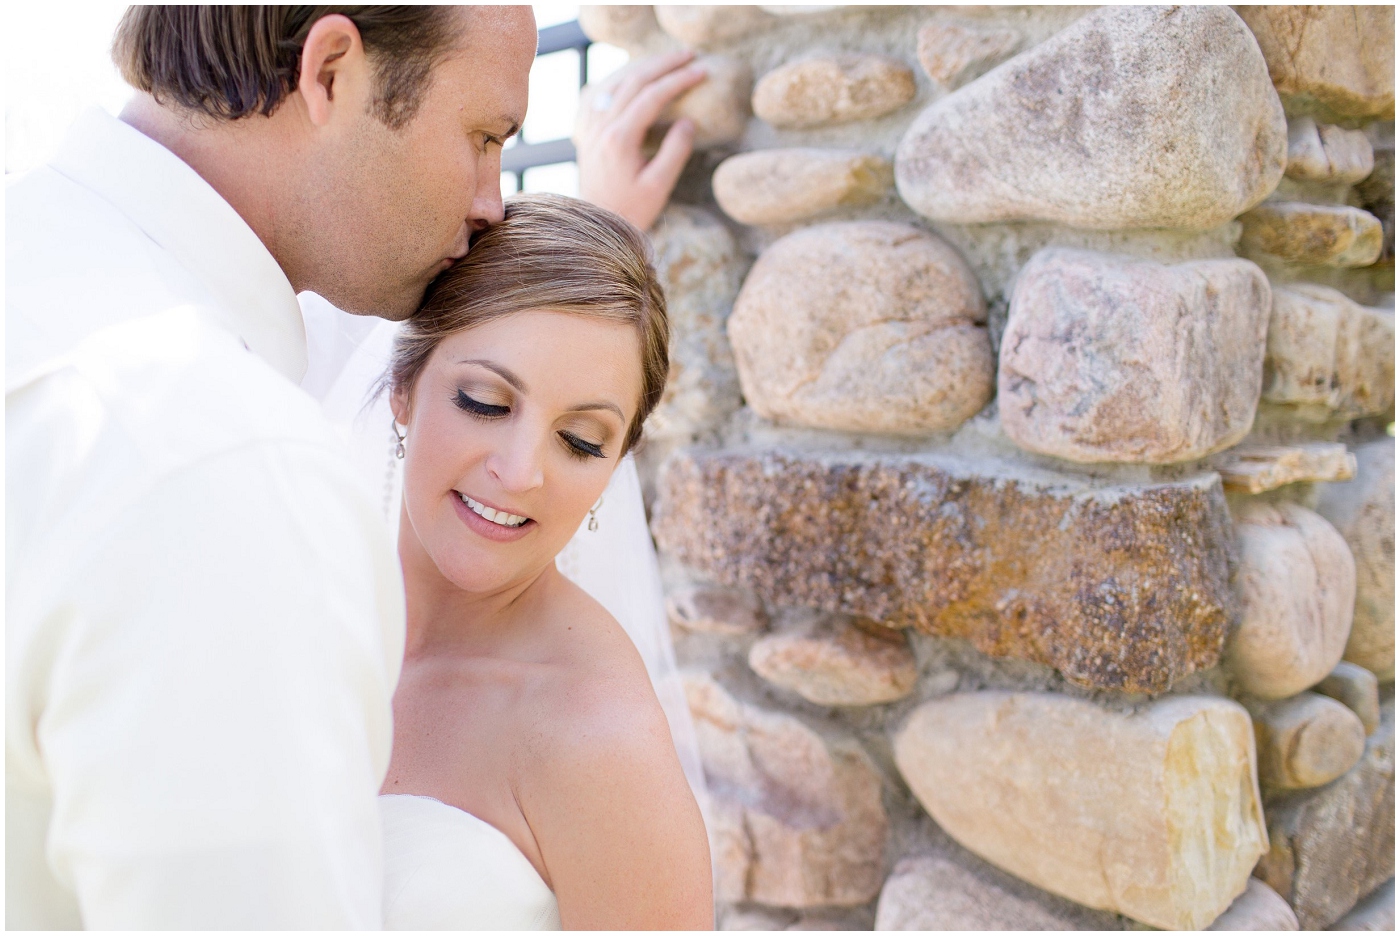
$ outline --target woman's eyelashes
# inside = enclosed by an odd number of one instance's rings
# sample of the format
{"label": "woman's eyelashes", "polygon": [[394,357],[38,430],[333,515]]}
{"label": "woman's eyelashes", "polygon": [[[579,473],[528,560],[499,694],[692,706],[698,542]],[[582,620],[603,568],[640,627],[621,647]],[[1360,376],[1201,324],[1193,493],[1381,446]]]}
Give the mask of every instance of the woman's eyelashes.
{"label": "woman's eyelashes", "polygon": [[[457,389],[453,402],[458,408],[478,418],[486,420],[494,420],[510,415],[511,407],[507,405],[492,404],[473,398],[465,390]],[[581,460],[591,458],[603,459],[607,457],[602,444],[590,442],[571,432],[560,429],[558,435],[570,455]]]}
{"label": "woman's eyelashes", "polygon": [[507,415],[511,412],[509,406],[490,404],[476,399],[470,396],[463,390],[459,389],[454,399],[455,405],[464,411],[483,419],[496,419]]}
{"label": "woman's eyelashes", "polygon": [[601,445],[588,442],[566,431],[559,431],[559,436],[564,442],[570,454],[580,459],[593,458],[604,459],[606,455]]}

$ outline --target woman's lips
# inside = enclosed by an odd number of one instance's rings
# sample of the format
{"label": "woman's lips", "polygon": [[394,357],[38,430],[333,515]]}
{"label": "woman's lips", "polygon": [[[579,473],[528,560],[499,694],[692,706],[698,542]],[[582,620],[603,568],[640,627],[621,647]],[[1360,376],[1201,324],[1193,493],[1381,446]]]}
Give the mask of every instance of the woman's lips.
{"label": "woman's lips", "polygon": [[454,491],[450,499],[458,515],[469,528],[485,538],[498,542],[513,542],[527,535],[538,524],[532,519],[527,519],[522,525],[510,527],[488,520],[476,512],[464,502],[461,495]]}

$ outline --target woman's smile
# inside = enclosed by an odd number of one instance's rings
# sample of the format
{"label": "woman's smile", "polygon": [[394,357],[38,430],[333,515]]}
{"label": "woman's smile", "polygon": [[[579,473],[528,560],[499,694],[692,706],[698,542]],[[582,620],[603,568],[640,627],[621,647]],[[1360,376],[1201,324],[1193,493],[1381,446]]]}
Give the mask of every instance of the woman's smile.
{"label": "woman's smile", "polygon": [[513,542],[524,537],[538,525],[533,519],[494,508],[454,490],[452,500],[456,513],[470,529],[486,538],[499,542]]}

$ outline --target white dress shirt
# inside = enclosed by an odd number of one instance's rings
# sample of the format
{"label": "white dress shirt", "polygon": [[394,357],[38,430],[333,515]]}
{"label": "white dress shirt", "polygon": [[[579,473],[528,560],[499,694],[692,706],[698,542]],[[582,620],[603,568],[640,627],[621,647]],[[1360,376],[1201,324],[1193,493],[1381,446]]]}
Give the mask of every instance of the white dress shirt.
{"label": "white dress shirt", "polygon": [[377,800],[391,745],[391,698],[403,655],[403,583],[374,492],[362,481],[316,402],[297,386],[306,369],[306,344],[295,294],[275,261],[235,211],[184,162],[132,128],[96,110],[84,115],[53,162],[6,186],[6,923],[8,928],[378,928],[381,919],[382,855]]}

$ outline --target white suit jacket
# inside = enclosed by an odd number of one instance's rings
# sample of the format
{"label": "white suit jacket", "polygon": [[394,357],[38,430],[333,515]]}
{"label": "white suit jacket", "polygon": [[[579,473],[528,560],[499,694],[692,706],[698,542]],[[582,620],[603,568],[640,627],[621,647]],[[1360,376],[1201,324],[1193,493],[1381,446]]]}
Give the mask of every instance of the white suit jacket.
{"label": "white suit jacket", "polygon": [[53,162],[6,185],[6,927],[218,928],[379,927],[382,884],[377,796],[391,751],[391,701],[405,639],[402,581],[377,498],[346,459],[342,441],[298,383],[306,368],[306,344],[296,295],[275,261],[235,211],[184,162],[130,127],[95,109],[83,117]]}

